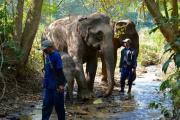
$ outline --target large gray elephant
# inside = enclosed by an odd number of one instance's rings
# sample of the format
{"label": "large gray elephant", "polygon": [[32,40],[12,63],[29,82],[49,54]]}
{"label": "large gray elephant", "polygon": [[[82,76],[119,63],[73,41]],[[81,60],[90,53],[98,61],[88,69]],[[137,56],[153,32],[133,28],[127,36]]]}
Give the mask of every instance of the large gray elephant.
{"label": "large gray elephant", "polygon": [[[112,38],[112,28],[110,25],[110,18],[103,14],[95,13],[85,17],[79,16],[72,16],[66,17],[62,19],[57,20],[50,24],[45,31],[42,37],[42,39],[47,38],[55,43],[55,46],[58,50],[66,52],[72,57],[75,64],[76,72],[76,79],[78,86],[78,94],[79,98],[88,98],[92,95],[93,91],[94,80],[95,78],[97,67],[97,54],[98,50],[101,50],[104,56],[104,60],[106,65],[106,69],[108,82],[108,86],[107,90],[104,95],[106,96],[110,95],[113,89],[114,85],[114,52]],[[86,68],[85,73],[83,67],[83,63],[86,63]]]}

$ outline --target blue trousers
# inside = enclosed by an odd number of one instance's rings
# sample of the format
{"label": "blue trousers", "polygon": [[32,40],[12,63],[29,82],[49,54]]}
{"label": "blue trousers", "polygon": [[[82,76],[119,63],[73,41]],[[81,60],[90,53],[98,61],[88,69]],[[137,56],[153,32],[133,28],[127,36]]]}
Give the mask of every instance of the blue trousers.
{"label": "blue trousers", "polygon": [[121,80],[120,81],[121,85],[121,89],[124,90],[125,85],[125,81],[128,77],[128,84],[131,89],[132,83],[133,82],[135,78],[134,79],[135,76],[133,72],[132,73],[132,68],[124,67],[122,67],[121,72]]}
{"label": "blue trousers", "polygon": [[64,101],[64,94],[63,90],[62,92],[55,91],[57,90],[44,89],[43,94],[43,99],[42,114],[42,120],[49,120],[51,114],[53,109],[53,106],[55,106],[55,108],[58,118],[58,120],[65,120],[65,116]]}

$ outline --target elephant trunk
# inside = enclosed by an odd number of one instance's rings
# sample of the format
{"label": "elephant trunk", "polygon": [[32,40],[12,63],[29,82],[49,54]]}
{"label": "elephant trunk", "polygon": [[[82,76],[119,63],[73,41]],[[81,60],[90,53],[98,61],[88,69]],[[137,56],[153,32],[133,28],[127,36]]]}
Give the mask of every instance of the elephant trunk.
{"label": "elephant trunk", "polygon": [[102,44],[102,49],[104,56],[104,58],[106,66],[107,76],[108,84],[108,88],[106,92],[105,97],[111,95],[112,92],[114,87],[115,82],[114,81],[114,65],[115,67],[114,62],[114,49],[112,41],[112,32],[107,32],[110,33],[106,35],[104,39],[105,39],[103,45]]}

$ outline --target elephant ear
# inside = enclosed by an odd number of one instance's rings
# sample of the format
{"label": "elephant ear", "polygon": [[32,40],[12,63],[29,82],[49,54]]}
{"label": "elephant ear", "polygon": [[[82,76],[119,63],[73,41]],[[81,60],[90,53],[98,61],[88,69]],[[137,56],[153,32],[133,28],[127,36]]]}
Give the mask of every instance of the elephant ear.
{"label": "elephant ear", "polygon": [[77,30],[78,34],[83,38],[81,39],[86,39],[88,35],[88,32],[90,28],[88,26],[88,22],[87,17],[83,17],[79,18],[79,19],[77,23]]}

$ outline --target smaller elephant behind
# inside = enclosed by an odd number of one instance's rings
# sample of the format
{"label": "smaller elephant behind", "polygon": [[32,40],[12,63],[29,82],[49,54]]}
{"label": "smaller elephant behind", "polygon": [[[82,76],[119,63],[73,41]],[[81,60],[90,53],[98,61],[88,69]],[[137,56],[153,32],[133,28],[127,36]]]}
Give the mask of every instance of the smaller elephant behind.
{"label": "smaller elephant behind", "polygon": [[66,98],[70,100],[74,99],[73,98],[73,95],[74,81],[76,73],[75,66],[75,64],[71,56],[68,54],[64,52],[60,52],[61,57],[63,65],[63,70],[65,77],[67,81],[67,89],[66,89],[67,91]]}
{"label": "smaller elephant behind", "polygon": [[[132,41],[132,47],[136,49],[137,51],[137,57],[139,53],[139,37],[138,33],[136,29],[135,23],[131,20],[127,19],[128,20],[122,20],[114,22],[113,20],[111,23],[111,25],[113,29],[113,40],[112,38],[114,49],[114,62],[116,67],[117,57],[117,52],[118,48],[122,47],[123,45],[123,40],[127,38],[131,39]],[[105,63],[103,59],[103,56],[101,56],[102,64],[102,72],[103,78],[102,76],[102,81],[107,83],[108,82],[107,79],[106,67]],[[115,66],[114,69],[115,71]]]}

